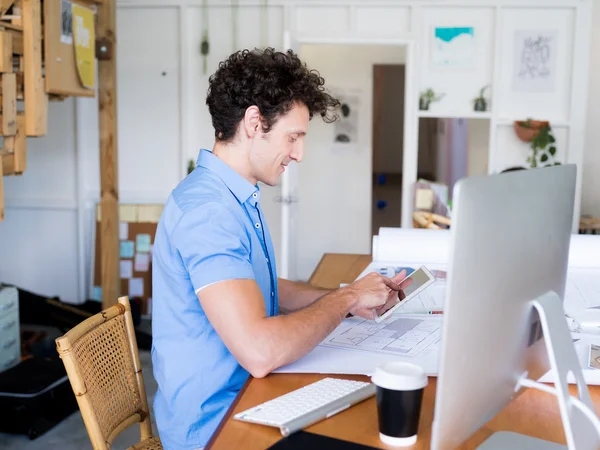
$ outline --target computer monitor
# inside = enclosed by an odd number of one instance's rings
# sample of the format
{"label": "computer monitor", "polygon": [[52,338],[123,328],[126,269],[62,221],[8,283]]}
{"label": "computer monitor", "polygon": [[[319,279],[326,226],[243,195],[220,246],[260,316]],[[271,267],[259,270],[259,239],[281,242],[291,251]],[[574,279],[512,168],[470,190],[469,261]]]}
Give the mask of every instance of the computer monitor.
{"label": "computer monitor", "polygon": [[[558,320],[564,319],[562,301],[564,297],[576,183],[576,167],[570,164],[459,180],[454,188],[450,255],[438,377],[431,449],[436,450],[455,449],[492,418],[520,392],[519,381],[527,370],[529,379],[536,380],[551,368],[540,324],[540,317],[531,302],[549,292],[554,292],[557,303],[561,308]],[[567,353],[574,350],[570,334],[566,331],[558,344]],[[530,448],[524,444],[509,448]],[[544,442],[535,440],[535,449]]]}

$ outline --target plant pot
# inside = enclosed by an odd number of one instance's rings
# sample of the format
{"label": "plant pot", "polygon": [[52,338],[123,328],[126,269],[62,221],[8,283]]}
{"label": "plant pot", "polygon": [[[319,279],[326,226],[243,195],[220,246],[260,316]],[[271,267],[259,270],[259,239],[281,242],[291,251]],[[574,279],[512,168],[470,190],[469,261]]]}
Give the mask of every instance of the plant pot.
{"label": "plant pot", "polygon": [[529,126],[524,126],[526,122],[524,121],[514,121],[514,129],[516,134],[518,138],[524,142],[531,142],[539,133],[542,127],[550,125],[548,121],[542,121],[533,120],[529,121]]}
{"label": "plant pot", "polygon": [[481,112],[485,112],[487,109],[487,103],[485,99],[483,98],[477,98],[474,102],[474,111]]}
{"label": "plant pot", "polygon": [[422,110],[428,110],[430,102],[428,100],[421,98],[419,101],[419,109]]}

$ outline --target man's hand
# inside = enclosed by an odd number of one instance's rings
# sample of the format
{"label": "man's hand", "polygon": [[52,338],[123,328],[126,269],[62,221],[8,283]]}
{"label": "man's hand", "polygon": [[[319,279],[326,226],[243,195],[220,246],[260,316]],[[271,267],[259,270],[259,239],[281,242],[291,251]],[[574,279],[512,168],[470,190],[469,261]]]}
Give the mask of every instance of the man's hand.
{"label": "man's hand", "polygon": [[357,310],[353,313],[356,315],[370,320],[374,320],[379,315],[386,311],[400,301],[404,300],[406,296],[403,290],[413,282],[412,278],[406,278],[406,270],[403,270],[389,280],[391,281],[399,286],[399,290],[389,289],[386,303],[382,306],[372,309],[365,309]]}
{"label": "man's hand", "polygon": [[341,289],[346,289],[352,291],[358,300],[355,307],[350,310],[351,314],[370,319],[374,319],[374,310],[383,307],[389,302],[391,296],[397,299],[400,288],[398,283],[407,273],[400,277],[401,273],[391,279],[374,272],[368,274],[364,277]]}

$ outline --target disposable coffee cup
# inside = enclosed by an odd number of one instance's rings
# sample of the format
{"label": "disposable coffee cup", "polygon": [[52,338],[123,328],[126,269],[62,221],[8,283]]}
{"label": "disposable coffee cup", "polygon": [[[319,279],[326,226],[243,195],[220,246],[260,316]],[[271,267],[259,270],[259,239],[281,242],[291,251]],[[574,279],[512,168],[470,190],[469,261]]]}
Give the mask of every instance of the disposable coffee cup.
{"label": "disposable coffee cup", "polygon": [[377,367],[371,381],[376,385],[376,397],[380,437],[381,441],[392,446],[409,446],[416,443],[424,388],[428,383],[428,379],[423,370],[417,365],[405,362],[390,362]]}

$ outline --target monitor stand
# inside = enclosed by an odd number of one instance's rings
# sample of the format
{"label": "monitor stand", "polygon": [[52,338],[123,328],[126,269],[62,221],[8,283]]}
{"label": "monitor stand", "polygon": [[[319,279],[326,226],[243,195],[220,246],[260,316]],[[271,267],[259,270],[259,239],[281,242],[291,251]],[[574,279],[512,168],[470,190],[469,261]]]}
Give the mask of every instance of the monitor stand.
{"label": "monitor stand", "polygon": [[[479,446],[478,450],[518,449],[523,450],[556,450],[560,449],[581,450],[597,450],[600,446],[600,421],[595,412],[581,366],[572,341],[572,337],[565,318],[561,299],[555,292],[549,292],[532,301],[532,305],[539,314],[551,368],[554,376],[554,387],[528,379],[526,372],[516,385],[516,390],[525,387],[535,388],[553,394],[557,397],[567,446],[554,443],[511,432],[497,432]],[[568,389],[568,376],[570,372],[574,378],[578,388],[579,398],[571,396]]]}

